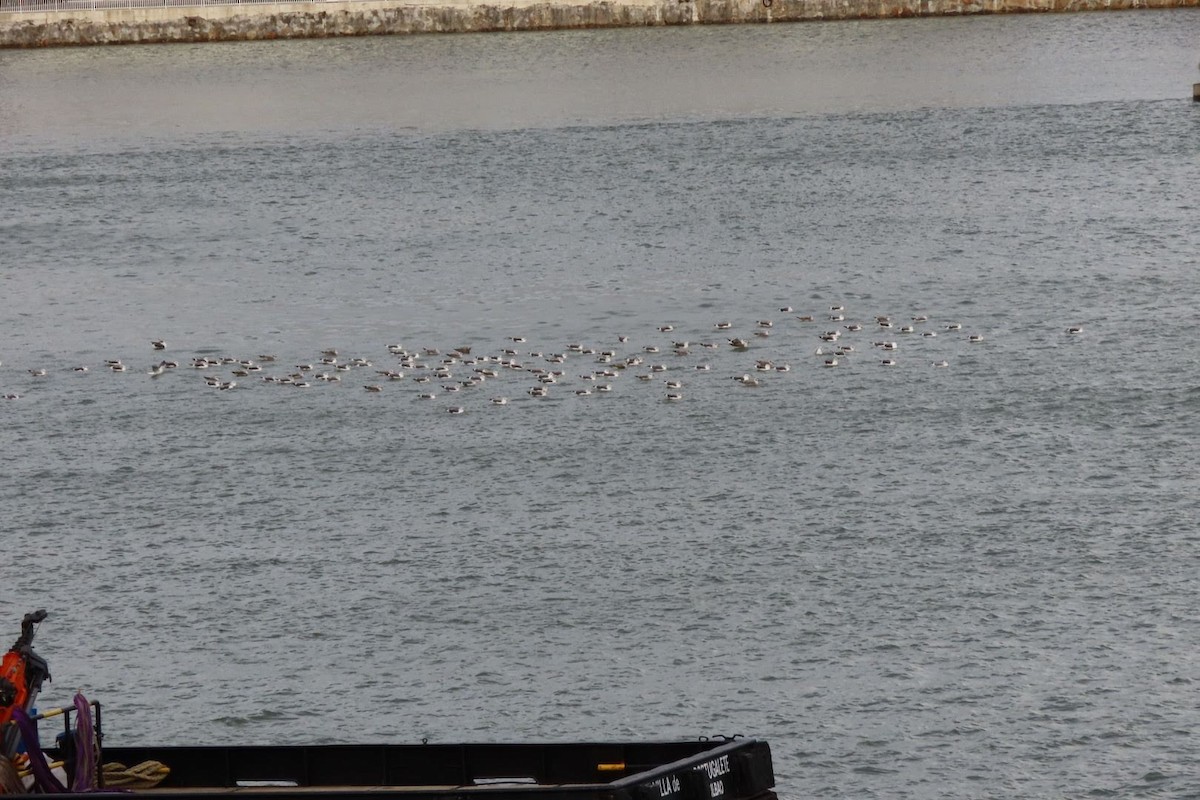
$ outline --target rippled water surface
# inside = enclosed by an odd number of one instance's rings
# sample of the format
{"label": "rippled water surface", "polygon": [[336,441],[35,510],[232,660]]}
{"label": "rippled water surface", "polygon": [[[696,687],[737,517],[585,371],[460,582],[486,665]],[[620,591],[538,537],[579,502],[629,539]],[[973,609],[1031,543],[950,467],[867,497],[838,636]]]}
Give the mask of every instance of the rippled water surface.
{"label": "rippled water surface", "polygon": [[[646,739],[741,733],[769,739],[784,797],[1178,797],[1196,791],[1197,569],[1198,296],[1200,108],[1191,102],[1200,14],[1175,12],[100,49],[0,53],[0,390],[0,482],[3,613],[13,636],[25,610],[50,609],[38,639],[54,670],[46,704],[81,688],[105,702],[109,742],[266,742]],[[434,373],[456,346],[471,353]]]}

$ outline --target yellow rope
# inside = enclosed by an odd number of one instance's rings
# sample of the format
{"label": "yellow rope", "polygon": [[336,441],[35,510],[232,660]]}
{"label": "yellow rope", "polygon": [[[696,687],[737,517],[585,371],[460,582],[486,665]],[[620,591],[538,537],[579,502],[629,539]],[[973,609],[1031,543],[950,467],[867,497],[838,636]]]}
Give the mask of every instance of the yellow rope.
{"label": "yellow rope", "polygon": [[158,761],[149,760],[130,767],[118,762],[105,763],[103,767],[104,787],[146,789],[155,787],[169,775],[170,769]]}

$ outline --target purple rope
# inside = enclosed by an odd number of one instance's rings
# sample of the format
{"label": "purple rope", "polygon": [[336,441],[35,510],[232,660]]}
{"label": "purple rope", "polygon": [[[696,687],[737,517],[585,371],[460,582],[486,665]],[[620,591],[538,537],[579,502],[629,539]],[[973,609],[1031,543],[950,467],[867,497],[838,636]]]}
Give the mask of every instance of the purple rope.
{"label": "purple rope", "polygon": [[13,709],[13,718],[16,722],[20,731],[29,759],[29,764],[38,787],[43,793],[67,793],[67,789],[51,771],[40,745],[36,726],[23,708],[17,707]]}
{"label": "purple rope", "polygon": [[75,743],[75,762],[71,790],[77,793],[84,792],[94,789],[96,784],[97,750],[95,733],[90,704],[80,692],[74,696],[74,705],[76,712]]}

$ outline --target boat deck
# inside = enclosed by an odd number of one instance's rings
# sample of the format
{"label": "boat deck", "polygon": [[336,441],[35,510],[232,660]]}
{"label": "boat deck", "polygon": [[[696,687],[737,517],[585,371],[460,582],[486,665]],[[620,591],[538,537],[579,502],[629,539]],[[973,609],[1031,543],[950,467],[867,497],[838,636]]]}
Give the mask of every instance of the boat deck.
{"label": "boat deck", "polygon": [[[405,800],[450,800],[486,797],[490,800],[774,800],[774,776],[769,745],[759,739],[716,739],[647,743],[482,744],[142,747],[103,747],[103,761],[132,765],[154,761],[170,769],[164,781],[154,788],[133,790],[137,794],[164,796],[177,800],[209,800],[216,796],[268,796],[273,799],[322,797],[326,799],[391,796]],[[125,790],[112,786],[112,795]]]}

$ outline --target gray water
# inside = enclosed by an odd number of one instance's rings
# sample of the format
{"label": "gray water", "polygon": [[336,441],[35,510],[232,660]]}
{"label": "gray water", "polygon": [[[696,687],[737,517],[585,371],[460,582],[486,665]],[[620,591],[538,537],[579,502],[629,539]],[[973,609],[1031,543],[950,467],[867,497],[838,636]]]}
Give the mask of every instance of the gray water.
{"label": "gray water", "polygon": [[[37,638],[54,674],[42,705],[66,701],[77,688],[104,702],[109,743],[654,739],[742,733],[770,740],[783,797],[1176,797],[1200,794],[1196,739],[1198,484],[1194,466],[1200,409],[1197,291],[1200,106],[1192,105],[1200,13],[1168,12],[0,52],[0,397],[1,518],[0,610],[13,637],[25,610],[51,610]],[[372,363],[344,371],[317,363],[326,347]],[[193,358],[256,360],[263,370],[235,377],[236,363],[193,369]],[[472,349],[445,377],[418,384],[457,346]],[[401,361],[389,345],[422,355],[395,382],[380,374]],[[542,399],[533,367],[564,372]],[[307,388],[271,381],[306,365]],[[478,386],[444,391],[484,369],[497,373]],[[157,378],[146,373],[164,357],[180,363]]]}

